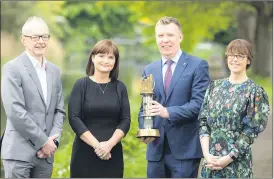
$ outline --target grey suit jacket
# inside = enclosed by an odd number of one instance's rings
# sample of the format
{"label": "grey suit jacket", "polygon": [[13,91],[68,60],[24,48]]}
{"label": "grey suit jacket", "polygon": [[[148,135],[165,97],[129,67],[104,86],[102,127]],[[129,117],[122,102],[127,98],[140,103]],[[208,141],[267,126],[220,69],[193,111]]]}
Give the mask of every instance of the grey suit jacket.
{"label": "grey suit jacket", "polygon": [[[62,93],[62,87],[60,75],[60,71],[57,66],[56,66],[50,62],[47,63],[46,73],[47,77],[47,105],[45,102],[41,85],[34,67],[31,62],[26,53],[24,51],[21,55],[5,64],[2,70],[1,91],[2,102],[6,113],[7,119],[6,128],[2,144],[1,153],[1,159],[10,159],[24,161],[32,161],[33,157],[35,157],[38,150],[47,142],[48,136],[51,136],[55,134],[59,134],[58,140],[59,142],[62,130],[63,122],[65,118],[64,101]],[[49,163],[53,163],[53,158],[51,157],[46,159]]]}

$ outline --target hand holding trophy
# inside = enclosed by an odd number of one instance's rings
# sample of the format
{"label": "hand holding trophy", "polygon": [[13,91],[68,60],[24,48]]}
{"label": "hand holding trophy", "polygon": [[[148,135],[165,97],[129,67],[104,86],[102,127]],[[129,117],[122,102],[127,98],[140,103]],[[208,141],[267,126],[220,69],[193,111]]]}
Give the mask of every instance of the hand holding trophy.
{"label": "hand holding trophy", "polygon": [[141,87],[141,93],[143,100],[143,113],[144,125],[144,129],[139,129],[137,133],[137,138],[140,138],[143,142],[148,143],[154,140],[155,138],[160,137],[160,134],[158,129],[153,129],[153,116],[149,113],[149,109],[152,104],[151,103],[152,99],[153,101],[153,94],[154,85],[155,83],[152,75],[150,75],[142,78]]}

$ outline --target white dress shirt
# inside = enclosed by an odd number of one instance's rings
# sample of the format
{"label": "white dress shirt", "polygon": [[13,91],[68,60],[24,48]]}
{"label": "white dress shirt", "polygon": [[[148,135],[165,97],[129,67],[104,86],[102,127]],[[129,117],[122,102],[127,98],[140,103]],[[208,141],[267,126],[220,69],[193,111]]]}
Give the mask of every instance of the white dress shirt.
{"label": "white dress shirt", "polygon": [[45,102],[47,105],[47,86],[46,69],[46,64],[47,62],[45,58],[43,58],[43,60],[42,64],[37,60],[36,59],[36,58],[32,56],[26,51],[26,53],[33,65],[35,69],[41,85],[42,89]]}
{"label": "white dress shirt", "polygon": [[[173,60],[173,62],[171,66],[172,72],[172,76],[174,72],[174,71],[179,60],[182,53],[181,49],[180,49],[175,56],[171,59],[169,60]],[[168,64],[167,66],[166,61],[169,59],[166,59],[166,58],[162,56],[162,76],[163,82],[164,84],[165,74],[167,70]]]}

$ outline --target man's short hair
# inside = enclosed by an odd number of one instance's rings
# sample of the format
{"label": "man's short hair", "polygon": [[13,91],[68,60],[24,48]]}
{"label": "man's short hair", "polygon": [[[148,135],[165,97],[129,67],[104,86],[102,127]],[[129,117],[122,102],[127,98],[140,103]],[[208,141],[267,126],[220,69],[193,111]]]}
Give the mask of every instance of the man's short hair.
{"label": "man's short hair", "polygon": [[167,16],[166,16],[162,17],[162,18],[157,21],[159,22],[157,22],[155,27],[156,27],[160,24],[163,25],[167,25],[172,23],[178,26],[178,27],[181,32],[181,27],[180,23],[176,18]]}

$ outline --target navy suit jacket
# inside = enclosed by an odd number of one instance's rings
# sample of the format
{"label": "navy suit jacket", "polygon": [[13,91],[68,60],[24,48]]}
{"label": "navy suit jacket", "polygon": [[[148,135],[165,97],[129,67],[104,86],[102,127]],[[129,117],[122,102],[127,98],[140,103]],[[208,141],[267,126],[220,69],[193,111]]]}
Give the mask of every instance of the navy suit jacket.
{"label": "navy suit jacket", "polygon": [[[198,115],[204,98],[205,92],[210,82],[210,80],[207,61],[198,58],[190,55],[184,52],[183,51],[174,71],[167,97],[165,94],[162,73],[162,61],[160,60],[153,62],[145,67],[142,75],[145,76],[152,74],[155,81],[154,95],[154,99],[165,107],[167,107],[170,117],[170,119],[162,118],[159,116],[154,116],[154,127],[160,130],[160,138],[155,139],[154,141],[148,144],[146,157],[148,161],[159,161],[163,155],[164,135],[166,133],[168,139],[168,143],[173,156],[177,159],[181,160],[188,159],[202,158],[202,152],[199,137],[199,128]],[[139,128],[143,128],[143,117],[141,117],[143,113],[142,104],[139,114]]]}

